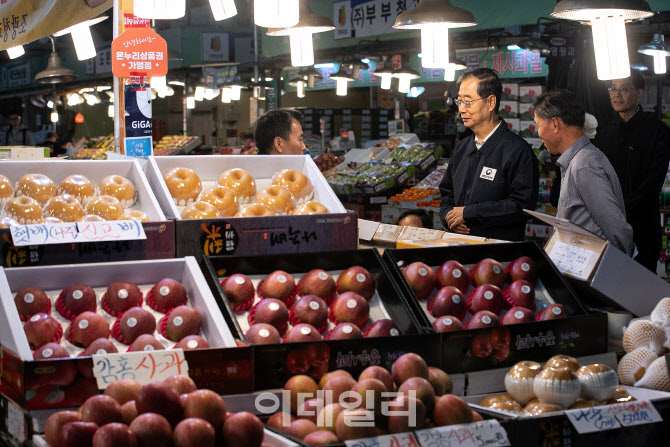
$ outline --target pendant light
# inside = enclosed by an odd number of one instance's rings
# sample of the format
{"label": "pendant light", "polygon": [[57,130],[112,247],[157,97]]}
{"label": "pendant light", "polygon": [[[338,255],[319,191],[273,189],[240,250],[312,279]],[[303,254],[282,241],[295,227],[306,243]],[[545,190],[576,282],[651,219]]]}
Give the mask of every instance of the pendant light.
{"label": "pendant light", "polygon": [[448,30],[453,28],[473,26],[477,24],[472,13],[464,9],[453,6],[449,0],[420,0],[417,6],[398,15],[393,27],[397,29],[421,29],[421,42],[422,64],[423,68],[444,68],[449,61]]}
{"label": "pendant light", "polygon": [[290,86],[296,87],[296,93],[298,98],[304,98],[305,96],[305,87],[306,81],[302,78],[300,76],[289,81],[288,84]]}
{"label": "pendant light", "polygon": [[373,74],[381,79],[381,86],[380,84],[381,89],[387,90],[391,89],[391,83],[393,76],[394,71],[391,66],[391,64],[386,64],[385,62],[384,67],[374,70]]}
{"label": "pendant light", "polygon": [[329,31],[336,29],[330,17],[320,16],[312,12],[309,6],[309,0],[300,0],[299,7],[299,22],[291,27],[283,28],[269,28],[266,34],[270,36],[289,36],[291,53],[291,62],[294,67],[310,66],[314,65],[314,61],[313,38],[311,34]]}
{"label": "pendant light", "polygon": [[60,58],[56,52],[54,40],[51,36],[49,36],[52,46],[52,51],[49,57],[46,69],[40,72],[35,76],[34,81],[38,83],[47,84],[53,84],[69,82],[76,80],[77,78],[73,71],[62,66]]}
{"label": "pendant light", "polygon": [[646,1],[640,0],[561,0],[556,6],[551,14],[552,17],[576,21],[591,25],[593,35],[597,74],[598,79],[603,80],[620,79],[630,77],[630,68],[626,35],[625,23],[650,17],[654,15]]}
{"label": "pendant light", "polygon": [[313,67],[315,66],[311,66],[304,70],[300,73],[307,76],[307,87],[312,88],[314,88],[314,85],[315,79],[323,79],[323,74],[315,68]]}
{"label": "pendant light", "polygon": [[663,34],[654,34],[651,42],[640,46],[637,52],[653,57],[655,74],[665,74],[667,71],[666,57],[670,57],[670,46],[664,43],[664,38]]}
{"label": "pendant light", "polygon": [[8,57],[11,59],[15,59],[21,56],[26,53],[25,52],[24,48],[22,45],[20,45],[13,47],[7,49]]}
{"label": "pendant light", "polygon": [[348,83],[353,82],[355,80],[352,76],[347,73],[344,64],[340,64],[338,72],[333,74],[328,77],[336,81],[336,94],[339,96],[346,96],[348,88]]}
{"label": "pendant light", "polygon": [[408,63],[403,63],[400,69],[393,71],[393,77],[398,78],[399,82],[398,91],[401,93],[408,93],[410,89],[411,80],[418,79],[422,76],[419,73],[411,68]]}
{"label": "pendant light", "polygon": [[195,99],[193,96],[190,96],[186,97],[186,105],[187,109],[194,109],[195,107]]}
{"label": "pendant light", "polygon": [[227,19],[237,15],[237,11],[236,6],[234,0],[209,0],[210,5],[213,15],[215,21],[219,21]]}
{"label": "pendant light", "polygon": [[253,0],[254,6],[254,23],[258,26],[270,28],[287,28],[296,25],[299,21],[299,0]]}
{"label": "pendant light", "polygon": [[228,86],[224,86],[221,91],[221,99],[223,103],[231,103],[232,99],[232,88]]}
{"label": "pendant light", "polygon": [[234,80],[228,84],[226,85],[231,88],[231,99],[234,101],[239,101],[241,98],[241,90],[245,87],[244,83],[242,83],[239,77],[240,76],[235,76]]}
{"label": "pendant light", "polygon": [[167,20],[178,19],[185,16],[185,0],[134,0],[133,14],[137,17],[148,19],[158,19]]}
{"label": "pendant light", "polygon": [[79,23],[53,34],[54,38],[68,34],[71,34],[78,60],[84,60],[92,58],[96,56],[96,51],[91,32],[90,27],[107,19],[107,16],[101,16],[90,20]]}

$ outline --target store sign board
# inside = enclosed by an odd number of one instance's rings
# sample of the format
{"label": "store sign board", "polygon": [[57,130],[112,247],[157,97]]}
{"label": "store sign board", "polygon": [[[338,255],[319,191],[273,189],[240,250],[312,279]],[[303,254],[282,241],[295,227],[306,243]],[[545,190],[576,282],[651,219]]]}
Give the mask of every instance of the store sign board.
{"label": "store sign board", "polygon": [[2,67],[2,87],[10,88],[28,85],[32,82],[31,72],[29,63],[22,63],[22,64],[6,67]]}
{"label": "store sign board", "polygon": [[203,74],[204,82],[211,88],[215,89],[220,87],[226,83],[233,80],[237,73],[237,66],[229,66],[221,68],[207,67],[203,68]]}
{"label": "store sign board", "polygon": [[129,28],[112,41],[112,71],[115,76],[122,78],[129,78],[135,76],[165,76],[168,70],[167,51],[167,42],[155,32],[148,28]]}
{"label": "store sign board", "polygon": [[111,45],[109,48],[98,50],[96,56],[92,58],[86,60],[86,74],[100,74],[107,73],[111,72]]}
{"label": "store sign board", "polygon": [[153,155],[152,137],[128,137],[124,139],[125,155],[129,156],[142,158],[146,158]]}
{"label": "store sign board", "polygon": [[228,33],[202,33],[202,61],[225,62],[230,60],[229,49],[229,37]]}
{"label": "store sign board", "polygon": [[393,28],[397,15],[418,5],[419,0],[348,0],[350,1],[334,2],[333,7],[333,21],[337,27],[334,33],[334,39],[339,39],[352,37],[356,38],[386,34],[399,31]]}
{"label": "store sign board", "polygon": [[140,351],[136,352],[95,354],[92,357],[94,367],[93,371],[99,389],[104,389],[112,383],[121,379],[133,379],[144,385],[154,382],[162,381],[170,376],[177,375],[188,376],[188,364],[185,359],[183,349],[177,347],[176,349],[151,351]]}
{"label": "store sign board", "polygon": [[112,8],[113,0],[83,0],[79,1],[65,0],[42,0],[36,1],[14,0],[1,0],[0,5],[0,50],[26,44],[47,36],[74,25],[93,18]]}

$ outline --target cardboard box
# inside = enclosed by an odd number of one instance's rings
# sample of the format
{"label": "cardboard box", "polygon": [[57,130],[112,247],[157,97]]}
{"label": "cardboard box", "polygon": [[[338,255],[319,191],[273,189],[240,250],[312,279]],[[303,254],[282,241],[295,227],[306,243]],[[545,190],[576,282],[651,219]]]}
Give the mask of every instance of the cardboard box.
{"label": "cardboard box", "polygon": [[502,83],[502,101],[518,101],[519,97],[519,83]]}
{"label": "cardboard box", "polygon": [[13,267],[60,264],[170,258],[174,257],[174,224],[167,220],[139,164],[137,160],[110,161],[100,160],[68,160],[67,162],[39,161],[14,161],[3,173],[14,185],[24,175],[32,173],[41,173],[49,177],[58,186],[68,175],[79,174],[86,176],[95,186],[106,176],[114,174],[124,176],[135,185],[137,200],[131,209],[140,210],[146,213],[151,222],[142,222],[147,239],[134,241],[54,244],[35,246],[15,247],[12,243],[10,229],[0,229],[0,252],[2,256],[0,264],[5,267]]}
{"label": "cardboard box", "polygon": [[[422,329],[426,332],[433,331],[432,324],[436,319],[426,310],[429,300],[419,301],[401,272],[401,268],[417,261],[423,262],[435,270],[447,260],[456,260],[467,268],[488,257],[498,260],[503,266],[521,256],[528,256],[535,261],[539,279],[536,289],[536,307],[538,312],[550,303],[561,303],[568,314],[568,318],[504,326],[492,329],[476,329],[442,333],[443,367],[448,373],[476,371],[499,367],[510,366],[521,360],[544,360],[558,353],[576,356],[590,355],[607,351],[607,316],[600,313],[589,314],[577,298],[572,288],[558,271],[546,254],[534,243],[503,243],[418,249],[385,250],[384,258],[395,279],[405,294],[406,300],[422,323]],[[472,343],[478,335],[493,334],[509,341],[509,351],[482,357],[476,356]],[[470,318],[469,313],[464,320]]]}
{"label": "cardboard box", "polygon": [[[339,200],[309,156],[206,156],[150,157],[147,169],[147,177],[166,216],[175,219],[176,256],[228,255],[247,254],[289,253],[352,249],[356,247],[357,228],[355,215],[346,211]],[[213,186],[223,171],[234,167],[246,170],[254,177],[259,190],[270,185],[271,177],[280,170],[288,168],[302,171],[314,185],[314,200],[321,202],[332,213],[323,215],[279,216],[186,220],[180,219],[181,207],[175,206],[163,179],[163,175],[175,167],[186,167],[192,169],[199,175],[204,187]]]}
{"label": "cardboard box", "polygon": [[562,273],[570,278],[573,285],[584,299],[588,297],[589,303],[618,309],[622,308],[638,316],[648,316],[662,298],[670,296],[670,284],[648,270],[606,241],[573,224],[566,220],[531,211],[525,212],[555,227],[555,230],[544,249]]}
{"label": "cardboard box", "polygon": [[[105,290],[113,281],[124,280],[137,284],[145,292],[163,278],[170,277],[180,281],[186,289],[189,299],[189,305],[200,311],[203,316],[202,336],[214,347],[227,347],[236,346],[234,339],[194,258],[189,257],[182,259],[88,264],[9,269],[0,269],[0,317],[8,323],[0,327],[0,342],[4,349],[4,368],[0,391],[25,409],[50,408],[79,405],[88,397],[98,392],[95,379],[91,379],[92,361],[90,357],[77,357],[84,351],[67,341],[67,333],[70,322],[59,315],[53,304],[50,315],[60,323],[64,333],[61,343],[70,353],[73,358],[34,361],[13,298],[18,290],[29,285],[39,287],[54,301],[62,289],[73,283],[83,283],[95,288],[98,301],[98,312],[112,324],[115,318],[103,311],[100,303]],[[194,357],[212,363],[216,355],[209,353],[205,359],[202,352],[207,350],[193,351]],[[158,336],[164,346],[172,347],[175,343]],[[113,340],[121,353],[128,347]],[[157,317],[157,326],[163,314],[152,311]],[[189,368],[197,368],[199,362],[195,361]]]}
{"label": "cardboard box", "polygon": [[519,101],[522,103],[532,103],[541,95],[543,91],[543,87],[540,85],[519,85]]}
{"label": "cardboard box", "polygon": [[519,103],[516,101],[504,101],[504,100],[500,102],[499,116],[505,119],[510,118],[519,118]]}
{"label": "cardboard box", "polygon": [[521,130],[520,125],[520,120],[517,118],[506,118],[505,121],[507,124],[508,129],[518,134]]}
{"label": "cardboard box", "polygon": [[534,104],[532,103],[520,103],[519,106],[519,116],[518,116],[520,120],[530,120],[530,121],[534,120]]}
{"label": "cardboard box", "polygon": [[521,137],[528,138],[538,138],[538,133],[537,126],[535,122],[531,120],[525,121],[525,120],[519,122],[520,129],[519,134]]}

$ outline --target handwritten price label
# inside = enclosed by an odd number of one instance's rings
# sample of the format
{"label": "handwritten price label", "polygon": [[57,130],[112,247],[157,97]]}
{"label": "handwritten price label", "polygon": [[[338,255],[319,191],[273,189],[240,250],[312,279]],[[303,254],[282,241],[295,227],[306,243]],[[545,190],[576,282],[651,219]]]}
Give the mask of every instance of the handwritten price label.
{"label": "handwritten price label", "polygon": [[653,404],[647,401],[635,401],[611,405],[609,408],[608,413],[615,416],[622,426],[627,426],[640,425],[654,423],[663,421],[662,417],[655,408]]}
{"label": "handwritten price label", "polygon": [[486,420],[469,424],[454,425],[417,431],[415,432],[422,447],[439,447],[448,446],[453,447],[457,446],[478,447],[483,445],[492,446],[511,446],[506,432],[496,420]]}
{"label": "handwritten price label", "polygon": [[15,246],[22,246],[54,244],[106,241],[141,240],[146,239],[146,235],[140,222],[132,220],[125,221],[110,221],[46,224],[21,225],[10,227],[13,242]]}
{"label": "handwritten price label", "polygon": [[608,411],[608,406],[600,406],[581,409],[566,410],[565,413],[569,420],[579,434],[610,430],[621,427],[616,417]]}
{"label": "handwritten price label", "polygon": [[183,349],[172,349],[170,350],[147,351],[94,355],[92,356],[94,367],[93,371],[96,378],[99,389],[104,389],[111,383],[120,379],[133,379],[144,385],[152,382],[161,381],[173,375],[181,375],[188,376],[188,365],[184,357]]}
{"label": "handwritten price label", "polygon": [[556,266],[561,273],[568,273],[577,278],[587,280],[590,270],[587,269],[595,253],[589,250],[558,241],[556,241],[549,255]]}
{"label": "handwritten price label", "polygon": [[412,433],[402,433],[400,434],[388,435],[376,437],[345,441],[345,445],[348,447],[419,447],[417,440]]}

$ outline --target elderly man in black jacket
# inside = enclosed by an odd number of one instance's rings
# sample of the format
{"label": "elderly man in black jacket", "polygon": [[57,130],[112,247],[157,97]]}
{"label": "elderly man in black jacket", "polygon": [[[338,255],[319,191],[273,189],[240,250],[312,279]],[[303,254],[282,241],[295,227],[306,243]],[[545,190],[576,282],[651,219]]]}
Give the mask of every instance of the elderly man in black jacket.
{"label": "elderly man in black jacket", "polygon": [[538,161],[529,144],[508,129],[507,124],[498,115],[502,90],[502,82],[494,71],[487,68],[480,68],[461,75],[457,103],[464,125],[475,134],[460,141],[454,149],[446,172],[440,185],[441,199],[440,215],[447,229],[457,233],[513,241],[524,240],[526,217],[523,212],[524,208],[535,209],[539,188]]}
{"label": "elderly man in black jacket", "polygon": [[633,229],[633,239],[639,252],[635,259],[639,263],[655,273],[661,249],[662,230],[660,222],[659,205],[659,195],[667,173],[670,155],[670,132],[665,124],[647,115],[638,104],[645,87],[645,80],[637,70],[631,70],[631,77],[613,80],[609,89],[611,103],[618,116],[604,129],[597,133],[595,144],[608,158],[618,176],[623,194],[627,221]]}

